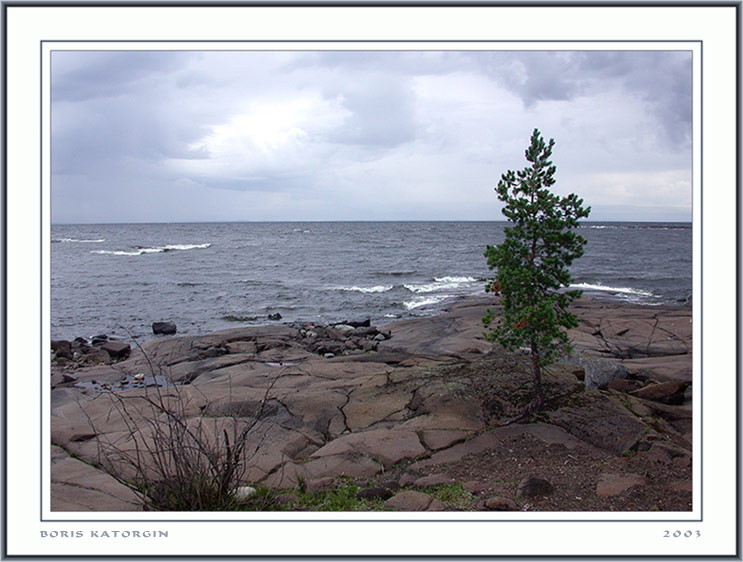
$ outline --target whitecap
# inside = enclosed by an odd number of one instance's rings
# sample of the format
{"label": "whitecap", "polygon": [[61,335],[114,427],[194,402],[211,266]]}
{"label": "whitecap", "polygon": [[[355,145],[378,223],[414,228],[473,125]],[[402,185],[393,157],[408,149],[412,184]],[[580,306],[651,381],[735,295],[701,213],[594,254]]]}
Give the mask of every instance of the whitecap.
{"label": "whitecap", "polygon": [[441,290],[454,289],[467,285],[479,282],[474,277],[458,277],[446,276],[448,277],[434,278],[434,283],[410,284],[404,284],[403,286],[408,290],[415,293],[428,293]]}
{"label": "whitecap", "polygon": [[459,284],[476,282],[479,281],[475,278],[467,276],[447,276],[439,278],[434,278],[435,282],[448,283],[459,283]]}
{"label": "whitecap", "polygon": [[380,293],[389,291],[393,289],[394,285],[379,285],[381,286],[365,287],[356,286],[346,287],[339,287],[333,288],[337,290],[351,291],[365,293]]}
{"label": "whitecap", "polygon": [[571,284],[569,287],[575,289],[590,290],[608,292],[634,295],[650,297],[655,296],[652,292],[629,287],[612,287],[599,284],[578,283],[576,284]]}
{"label": "whitecap", "polygon": [[105,239],[84,239],[62,238],[57,239],[52,239],[52,242],[73,243],[100,243],[105,242]]}
{"label": "whitecap", "polygon": [[403,304],[407,310],[410,310],[418,308],[429,305],[436,304],[450,297],[450,295],[437,295],[439,296],[434,296],[418,297],[411,301],[404,302]]}
{"label": "whitecap", "polygon": [[122,255],[131,256],[135,256],[152,253],[160,253],[172,251],[182,251],[194,249],[202,249],[210,247],[211,243],[206,243],[204,244],[178,244],[152,248],[139,247],[133,251],[121,251],[97,250],[91,251],[91,253],[98,254]]}

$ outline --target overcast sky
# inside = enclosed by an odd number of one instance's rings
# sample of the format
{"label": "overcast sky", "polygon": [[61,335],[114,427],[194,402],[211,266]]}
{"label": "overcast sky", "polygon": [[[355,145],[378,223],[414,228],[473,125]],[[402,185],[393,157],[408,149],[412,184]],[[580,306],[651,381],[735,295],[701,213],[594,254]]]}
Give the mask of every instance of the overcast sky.
{"label": "overcast sky", "polygon": [[525,167],[524,152],[534,127],[557,142],[552,158],[557,168],[555,191],[561,194],[578,193],[593,210],[590,220],[691,220],[691,56],[689,52],[57,52],[52,54],[52,222],[57,223],[299,220],[503,220],[494,188],[504,171]]}

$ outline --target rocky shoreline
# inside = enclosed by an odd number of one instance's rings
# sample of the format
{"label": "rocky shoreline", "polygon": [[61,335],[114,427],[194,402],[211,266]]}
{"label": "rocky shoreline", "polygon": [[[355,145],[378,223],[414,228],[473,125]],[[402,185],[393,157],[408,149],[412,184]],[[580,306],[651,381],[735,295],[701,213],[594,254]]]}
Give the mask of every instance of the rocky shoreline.
{"label": "rocky shoreline", "polygon": [[[179,400],[182,417],[190,424],[207,422],[216,429],[262,412],[244,484],[276,491],[270,508],[305,509],[297,500],[298,492],[326,493],[352,482],[357,496],[376,508],[398,511],[472,510],[587,511],[643,510],[684,511],[692,509],[692,325],[689,307],[644,307],[582,299],[573,304],[580,325],[569,334],[577,347],[573,356],[550,368],[545,381],[549,401],[545,411],[527,423],[508,423],[531,398],[526,354],[507,354],[484,339],[481,319],[487,307],[497,307],[496,296],[464,299],[437,316],[397,321],[374,327],[362,320],[329,326],[285,324],[239,328],[208,335],[160,338],[137,345],[114,341],[82,342],[55,345],[51,371],[52,509],[62,511],[123,511],[143,509],[138,495],[106,473],[117,468],[99,453],[101,441],[133,448],[131,424],[147,427],[145,413],[136,409],[129,420],[113,414],[118,396],[132,401],[151,394]],[[440,492],[456,488],[458,501]]]}

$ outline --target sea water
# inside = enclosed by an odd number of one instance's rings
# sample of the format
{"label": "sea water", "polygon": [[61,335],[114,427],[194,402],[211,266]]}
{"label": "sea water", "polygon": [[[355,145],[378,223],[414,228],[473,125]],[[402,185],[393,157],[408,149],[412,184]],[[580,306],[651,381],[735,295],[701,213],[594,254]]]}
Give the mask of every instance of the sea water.
{"label": "sea water", "polygon": [[[150,338],[152,321],[175,321],[179,334],[199,334],[238,326],[268,323],[267,314],[281,314],[281,321],[332,322],[370,318],[377,324],[397,318],[434,314],[453,301],[469,295],[483,295],[487,279],[492,274],[483,255],[487,245],[502,242],[504,222],[251,222],[227,223],[53,225],[51,231],[51,338],[66,339],[103,333],[125,337]],[[687,223],[584,223],[579,230],[588,241],[585,254],[572,265],[573,286],[588,295],[649,306],[680,303],[692,293],[692,226]]]}

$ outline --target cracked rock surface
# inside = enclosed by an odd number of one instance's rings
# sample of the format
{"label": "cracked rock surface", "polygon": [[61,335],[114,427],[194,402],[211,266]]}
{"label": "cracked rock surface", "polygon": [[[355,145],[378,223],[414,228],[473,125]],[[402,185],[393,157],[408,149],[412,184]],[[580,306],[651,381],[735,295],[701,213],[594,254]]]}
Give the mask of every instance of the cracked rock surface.
{"label": "cracked rock surface", "polygon": [[[637,452],[678,467],[691,459],[691,315],[689,309],[617,305],[581,300],[574,305],[581,324],[570,333],[576,345],[577,356],[618,362],[627,371],[627,393],[608,387],[585,391],[580,361],[570,357],[545,373],[545,386],[552,401],[540,418],[529,423],[503,425],[529,401],[530,381],[523,354],[507,354],[484,339],[481,319],[487,307],[498,307],[494,297],[465,299],[438,316],[393,322],[379,327],[276,325],[240,328],[203,336],[172,337],[147,342],[121,361],[98,365],[52,364],[52,510],[139,510],[136,496],[106,471],[133,477],[126,468],[101,454],[101,442],[132,452],[153,441],[151,423],[161,415],[148,400],[171,406],[185,423],[212,439],[250,425],[246,484],[292,489],[304,482],[343,477],[372,481],[405,469],[425,478],[434,467],[461,466],[467,459],[489,454],[515,439],[527,439],[568,453],[578,451],[614,458]],[[595,477],[603,497],[615,501],[617,496],[658,482],[647,478],[633,479],[614,466],[611,476]],[[438,510],[447,508],[405,489],[387,502],[386,509]],[[122,383],[141,373],[164,378],[166,385],[133,387]],[[675,494],[690,494],[681,474],[674,475]],[[473,478],[460,479],[474,482],[485,477],[478,471]],[[508,496],[508,490],[497,489],[498,496]]]}

